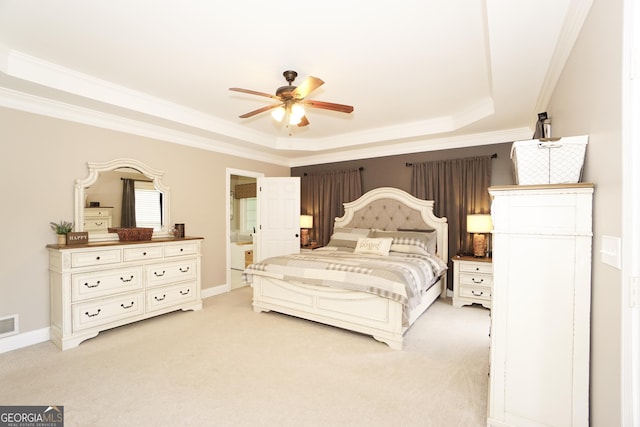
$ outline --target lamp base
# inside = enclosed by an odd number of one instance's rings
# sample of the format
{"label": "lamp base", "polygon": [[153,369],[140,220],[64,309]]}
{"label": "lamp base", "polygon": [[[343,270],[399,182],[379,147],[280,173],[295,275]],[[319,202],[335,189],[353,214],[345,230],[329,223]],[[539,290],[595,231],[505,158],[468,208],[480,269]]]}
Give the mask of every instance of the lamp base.
{"label": "lamp base", "polygon": [[475,233],[473,237],[473,253],[475,257],[486,257],[486,250],[487,246],[486,243],[486,239],[485,234]]}
{"label": "lamp base", "polygon": [[309,231],[308,229],[301,229],[301,235],[300,233],[301,241],[301,246],[308,246],[310,242]]}

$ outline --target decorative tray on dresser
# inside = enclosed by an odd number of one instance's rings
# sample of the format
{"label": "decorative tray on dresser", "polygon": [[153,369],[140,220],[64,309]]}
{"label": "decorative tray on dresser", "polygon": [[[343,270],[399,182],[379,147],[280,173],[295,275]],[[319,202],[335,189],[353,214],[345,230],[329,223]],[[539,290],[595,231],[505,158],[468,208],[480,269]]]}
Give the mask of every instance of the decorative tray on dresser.
{"label": "decorative tray on dresser", "polygon": [[74,245],[47,245],[49,257],[51,332],[51,341],[63,350],[75,347],[85,340],[94,337],[101,331],[177,310],[198,310],[202,308],[201,293],[201,243],[203,239],[198,237],[170,238],[130,242],[105,242]]}

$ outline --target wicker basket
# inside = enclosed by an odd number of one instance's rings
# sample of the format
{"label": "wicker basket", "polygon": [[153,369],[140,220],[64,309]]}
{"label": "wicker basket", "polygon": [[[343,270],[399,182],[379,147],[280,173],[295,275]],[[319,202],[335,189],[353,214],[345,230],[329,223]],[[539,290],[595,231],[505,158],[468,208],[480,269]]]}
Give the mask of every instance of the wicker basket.
{"label": "wicker basket", "polygon": [[513,162],[516,184],[521,185],[556,184],[577,183],[581,180],[586,151],[588,136],[577,136],[546,140],[517,141],[513,143],[511,154]]}
{"label": "wicker basket", "polygon": [[112,228],[108,231],[117,233],[120,241],[139,241],[152,240],[153,228],[135,227],[137,228]]}

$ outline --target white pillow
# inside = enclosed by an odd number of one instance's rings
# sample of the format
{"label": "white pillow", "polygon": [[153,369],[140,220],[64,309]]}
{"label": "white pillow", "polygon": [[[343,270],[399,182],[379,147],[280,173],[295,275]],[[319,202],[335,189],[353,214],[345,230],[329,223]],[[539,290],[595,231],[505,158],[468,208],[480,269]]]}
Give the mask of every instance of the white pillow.
{"label": "white pillow", "polygon": [[384,256],[388,256],[391,245],[393,241],[393,238],[359,238],[355,249],[353,253],[371,254]]}

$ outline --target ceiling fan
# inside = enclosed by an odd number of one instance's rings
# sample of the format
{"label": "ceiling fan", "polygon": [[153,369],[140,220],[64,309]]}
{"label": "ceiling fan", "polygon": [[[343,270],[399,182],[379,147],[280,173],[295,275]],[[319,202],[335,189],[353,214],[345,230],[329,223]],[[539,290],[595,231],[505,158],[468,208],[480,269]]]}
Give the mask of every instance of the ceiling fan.
{"label": "ceiling fan", "polygon": [[330,110],[346,113],[350,113],[355,109],[351,106],[321,101],[311,100],[305,99],[308,95],[322,85],[324,81],[318,78],[309,76],[298,86],[291,85],[298,75],[296,71],[291,70],[283,71],[283,75],[289,85],[277,88],[275,95],[241,88],[231,88],[228,90],[276,99],[278,102],[252,111],[239,116],[241,118],[248,118],[267,111],[272,110],[272,116],[280,123],[286,116],[288,125],[296,125],[300,127],[310,125],[303,107],[309,107]]}

